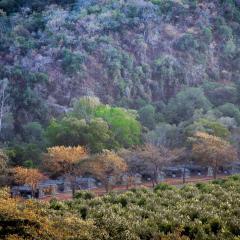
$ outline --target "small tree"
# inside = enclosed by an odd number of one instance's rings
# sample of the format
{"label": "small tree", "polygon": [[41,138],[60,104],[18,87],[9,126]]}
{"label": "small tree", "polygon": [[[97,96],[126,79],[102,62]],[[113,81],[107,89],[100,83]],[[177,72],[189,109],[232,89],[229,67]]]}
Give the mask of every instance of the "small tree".
{"label": "small tree", "polygon": [[190,149],[189,150],[189,146],[188,148],[181,148],[176,150],[177,152],[177,156],[175,160],[173,161],[177,164],[183,165],[182,166],[182,181],[184,185],[186,182],[186,174],[187,164],[188,166],[191,162],[192,158],[192,153]]}
{"label": "small tree", "polygon": [[196,158],[202,165],[209,166],[213,168],[213,176],[215,180],[217,177],[217,172],[220,166],[222,166],[227,163],[229,163],[237,159],[237,153],[234,147],[231,146],[230,143],[218,137],[202,132],[196,132],[194,140],[192,150],[193,154]]}
{"label": "small tree", "polygon": [[5,116],[8,112],[9,109],[7,107],[7,101],[9,96],[7,92],[8,84],[8,80],[6,79],[4,79],[0,81],[0,134],[1,134],[3,126],[3,121],[5,117]]}
{"label": "small tree", "polygon": [[101,105],[101,104],[100,100],[96,97],[90,96],[86,96],[82,97],[80,99],[74,100],[73,105],[73,110],[71,113],[73,116],[81,119],[85,119],[88,122],[93,118],[97,107]]}
{"label": "small tree", "polygon": [[8,157],[4,152],[4,151],[0,149],[0,175],[5,173],[6,169],[7,169]]}
{"label": "small tree", "polygon": [[177,151],[171,150],[163,146],[158,147],[154,145],[150,144],[147,144],[142,147],[138,149],[137,148],[138,156],[143,159],[148,168],[152,175],[152,179],[153,185],[158,184],[158,181],[161,169],[166,166],[170,164],[172,161],[176,159],[177,155]]}
{"label": "small tree", "polygon": [[94,156],[89,160],[85,166],[87,171],[89,172],[98,179],[102,182],[106,190],[106,192],[110,192],[111,182],[112,180],[127,170],[127,165],[125,161],[114,152],[112,151],[104,150],[103,152]]}
{"label": "small tree", "polygon": [[133,184],[135,185],[136,183],[135,178],[137,174],[143,174],[146,169],[146,167],[143,160],[140,158],[139,157],[136,150],[134,149],[120,149],[118,152],[119,156],[123,158],[126,162],[128,166],[127,177],[127,189]]}
{"label": "small tree", "polygon": [[30,169],[21,167],[17,167],[13,169],[14,178],[17,183],[22,184],[26,184],[30,186],[31,187],[32,197],[33,197],[39,183],[41,181],[46,178],[45,177],[38,169]]}
{"label": "small tree", "polygon": [[8,176],[8,162],[9,158],[8,157],[1,148],[0,151],[0,186],[4,186],[7,185],[9,179]]}
{"label": "small tree", "polygon": [[49,148],[47,149],[47,153],[45,157],[44,164],[44,165],[48,171],[55,175],[64,175],[67,180],[68,178],[71,184],[72,194],[74,195],[75,193],[76,177],[80,172],[79,162],[86,158],[87,154],[87,152],[85,148],[81,146],[74,147],[54,146],[56,147]]}

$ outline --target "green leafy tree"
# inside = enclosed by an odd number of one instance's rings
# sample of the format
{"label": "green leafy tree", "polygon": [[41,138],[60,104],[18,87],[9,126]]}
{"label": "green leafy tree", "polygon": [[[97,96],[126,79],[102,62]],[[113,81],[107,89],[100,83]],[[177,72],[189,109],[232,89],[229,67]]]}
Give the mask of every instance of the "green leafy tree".
{"label": "green leafy tree", "polygon": [[115,148],[119,145],[114,138],[112,133],[107,122],[100,118],[95,118],[86,123],[85,119],[80,119],[73,117],[64,117],[63,119],[58,121],[53,119],[46,131],[47,137],[51,145],[55,145],[74,146],[81,145],[85,146],[93,153],[101,152],[104,149],[110,149]]}
{"label": "green leafy tree", "polygon": [[240,122],[240,111],[237,106],[236,106],[233,104],[229,103],[225,103],[225,104],[218,107],[218,110],[224,115],[222,116],[233,117],[235,119],[239,126]]}
{"label": "green leafy tree", "polygon": [[84,119],[80,119],[73,117],[64,117],[64,118],[58,121],[58,120],[53,119],[50,123],[46,130],[46,135],[49,142],[51,146],[60,145],[69,146],[86,145],[86,143],[84,139],[84,136],[86,128],[86,123]]}
{"label": "green leafy tree", "polygon": [[208,133],[221,138],[226,138],[230,136],[230,133],[228,129],[220,123],[218,121],[204,118],[200,118],[192,124],[187,127],[186,130],[188,133],[188,135],[192,135],[195,132],[200,131]]}
{"label": "green leafy tree", "polygon": [[205,112],[211,108],[211,104],[205,96],[202,89],[200,88],[195,88],[191,87],[183,90],[178,93],[174,98],[170,99],[169,103],[168,103],[166,112],[167,118],[171,123],[180,123],[181,121],[185,121],[191,119],[196,109],[201,109]]}
{"label": "green leafy tree", "polygon": [[34,167],[38,167],[41,165],[42,159],[42,154],[43,148],[38,145],[39,144],[33,143],[16,143],[15,145],[8,148],[7,151],[9,158],[9,164],[12,166],[22,166],[34,168]]}
{"label": "green leafy tree", "polygon": [[155,128],[155,123],[156,125],[155,118],[155,109],[152,105],[148,104],[150,105],[147,105],[143,107],[138,111],[139,115],[140,121],[144,126],[151,130]]}
{"label": "green leafy tree", "polygon": [[86,129],[85,140],[89,149],[90,149],[92,153],[96,153],[100,152],[104,149],[112,149],[117,148],[118,144],[114,138],[113,139],[113,134],[109,128],[107,122],[100,118],[95,118],[88,124]]}
{"label": "green leafy tree", "polygon": [[74,53],[69,50],[65,49],[62,53],[62,67],[65,72],[71,75],[74,74],[80,73],[83,69],[82,63],[83,64],[84,62],[84,57],[82,54],[78,53]]}
{"label": "green leafy tree", "polygon": [[11,101],[11,110],[13,114],[14,122],[14,129],[17,134],[20,134],[22,131],[22,124],[26,119],[26,113],[31,114],[33,118],[43,120],[45,120],[46,112],[47,112],[43,104],[41,97],[36,90],[36,86],[39,84],[47,81],[47,77],[45,74],[37,73],[31,73],[19,67],[15,67],[9,74],[9,93]]}
{"label": "green leafy tree", "polygon": [[235,86],[227,85],[220,84],[216,82],[205,82],[203,85],[204,93],[205,93],[207,97],[213,105],[218,106],[223,104],[227,102],[235,104],[237,101],[238,97],[237,93],[238,94],[237,88]]}
{"label": "green leafy tree", "polygon": [[37,122],[29,122],[23,126],[23,140],[28,143],[35,143],[40,145],[40,147],[45,145],[45,132],[41,124]]}
{"label": "green leafy tree", "polygon": [[141,131],[141,126],[139,122],[137,121],[136,117],[137,117],[135,112],[133,111],[127,110],[123,108],[111,107],[107,105],[103,106],[99,106],[96,110],[96,114],[95,112],[96,117],[99,117],[104,119],[108,124],[113,134],[114,139],[123,147],[129,147],[133,145],[138,144],[140,143]]}
{"label": "green leafy tree", "polygon": [[177,126],[173,124],[173,125],[165,123],[159,123],[154,130],[147,132],[144,136],[144,140],[149,143],[151,143],[155,145],[161,145],[170,148],[176,147],[183,144],[183,137],[181,133],[183,132],[181,128],[182,127],[177,127]]}
{"label": "green leafy tree", "polygon": [[100,100],[96,97],[84,96],[86,97],[82,97],[76,100],[74,100],[73,105],[73,111],[69,114],[75,117],[85,119],[86,121],[90,121],[94,116],[96,109],[101,104]]}

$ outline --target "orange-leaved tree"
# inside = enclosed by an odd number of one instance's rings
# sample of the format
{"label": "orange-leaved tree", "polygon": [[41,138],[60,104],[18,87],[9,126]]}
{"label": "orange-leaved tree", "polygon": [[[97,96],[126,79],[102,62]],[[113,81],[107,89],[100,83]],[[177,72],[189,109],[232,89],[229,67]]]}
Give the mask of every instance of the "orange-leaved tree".
{"label": "orange-leaved tree", "polygon": [[9,240],[38,240],[42,239],[47,240],[53,239],[55,240],[78,239],[87,239],[85,240],[97,239],[93,236],[99,236],[99,232],[96,228],[93,221],[89,220],[84,220],[75,213],[68,214],[70,213],[67,211],[61,211],[61,213],[57,211],[52,211],[49,204],[42,201],[35,201],[29,200],[23,201],[17,198],[11,198],[8,189],[0,189],[0,216],[1,222],[0,235],[0,239]]}
{"label": "orange-leaved tree", "polygon": [[88,161],[86,161],[85,167],[86,171],[90,172],[93,176],[100,180],[104,186],[106,190],[107,193],[111,190],[111,186],[114,182],[116,178],[126,171],[128,167],[124,159],[117,155],[114,151],[105,150],[101,153],[91,157]]}
{"label": "orange-leaved tree", "polygon": [[16,182],[20,184],[26,184],[30,186],[31,188],[32,193],[32,197],[33,197],[39,183],[46,178],[38,169],[30,169],[22,167],[17,167],[13,168],[13,175]]}
{"label": "orange-leaved tree", "polygon": [[192,151],[197,160],[203,165],[207,166],[212,167],[213,171],[213,176],[216,180],[218,169],[219,171],[219,167],[224,165],[225,164],[230,163],[237,159],[237,152],[235,148],[228,142],[227,141],[220,138],[221,137],[214,136],[204,132],[197,132],[192,139],[193,141]]}
{"label": "orange-leaved tree", "polygon": [[44,163],[44,167],[51,173],[55,175],[61,176],[62,175],[63,176],[70,181],[73,196],[75,194],[76,180],[77,175],[81,173],[81,169],[79,163],[84,159],[87,157],[87,152],[85,148],[81,146],[71,147],[60,146],[56,146],[47,149],[47,153],[45,156]]}
{"label": "orange-leaved tree", "polygon": [[165,167],[171,164],[178,156],[181,152],[182,151],[177,150],[172,150],[167,148],[163,146],[156,146],[152,144],[144,144],[146,145],[140,147],[136,150],[139,157],[143,160],[144,164],[149,171],[152,176],[152,181],[153,185],[158,184],[159,180],[158,180],[163,167]]}

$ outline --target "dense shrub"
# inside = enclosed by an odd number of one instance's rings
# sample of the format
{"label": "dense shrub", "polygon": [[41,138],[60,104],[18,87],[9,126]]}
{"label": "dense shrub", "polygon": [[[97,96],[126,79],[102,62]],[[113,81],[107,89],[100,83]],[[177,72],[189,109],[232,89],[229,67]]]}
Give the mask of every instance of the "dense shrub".
{"label": "dense shrub", "polygon": [[[183,237],[178,239],[219,239],[223,236],[227,239],[233,239],[233,234],[237,234],[237,225],[232,222],[226,223],[223,219],[221,213],[227,209],[231,209],[231,205],[227,207],[226,203],[222,205],[222,201],[230,200],[230,203],[236,205],[235,201],[230,199],[230,192],[231,190],[225,189],[224,185],[219,186],[214,184],[198,184],[197,187],[192,186],[188,186],[180,190],[173,190],[168,186],[162,187],[153,194],[153,193],[146,191],[141,191],[137,190],[132,193],[126,193],[119,196],[111,195],[104,197],[104,203],[101,203],[101,208],[98,204],[98,217],[99,215],[99,209],[102,214],[109,212],[104,210],[104,206],[109,208],[109,203],[112,203],[112,208],[119,220],[124,216],[125,219],[142,219],[134,223],[133,227],[128,228],[130,232],[134,233],[141,239],[153,239],[153,236],[161,237],[161,239],[168,239],[166,235],[178,235],[177,232]],[[94,217],[94,210],[90,210],[91,214],[91,217]],[[226,233],[222,231],[223,228],[228,229]],[[236,191],[237,187],[236,185],[233,190]],[[137,206],[141,202],[141,207]],[[169,189],[166,191],[162,191],[162,190]]]}
{"label": "dense shrub", "polygon": [[87,191],[80,191],[76,193],[74,197],[74,199],[82,199],[86,200],[93,199],[95,196],[93,192]]}
{"label": "dense shrub", "polygon": [[206,95],[213,105],[217,106],[221,105],[227,102],[235,104],[237,102],[238,98],[237,87],[236,89],[235,85],[226,85],[220,84],[216,82],[206,82],[203,84],[203,88]]}
{"label": "dense shrub", "polygon": [[171,123],[178,123],[185,120],[190,119],[193,115],[195,110],[200,109],[204,111],[206,111],[210,109],[211,105],[207,98],[205,96],[201,88],[185,88],[187,89],[183,90],[176,95],[176,97],[172,98],[169,102],[166,110],[166,114],[168,119]]}
{"label": "dense shrub", "polygon": [[197,49],[199,45],[197,41],[192,34],[187,34],[185,35],[184,35],[176,42],[175,47],[177,50],[184,51],[191,51],[191,50],[193,51]]}
{"label": "dense shrub", "polygon": [[162,191],[169,190],[173,190],[174,188],[170,185],[163,183],[161,183],[157,185],[154,189],[154,191],[160,191],[158,190]]}
{"label": "dense shrub", "polygon": [[23,237],[23,239],[41,239],[37,237],[40,231],[42,239],[61,239],[67,240],[73,239],[91,240],[95,239],[104,240],[108,239],[117,240],[145,240],[162,239],[187,240],[191,239],[202,240],[208,239],[215,240],[223,239],[230,240],[239,238],[240,220],[239,222],[240,214],[239,208],[240,200],[240,177],[236,175],[226,180],[219,180],[212,183],[200,183],[196,185],[187,185],[181,188],[174,188],[164,184],[160,184],[154,191],[144,189],[140,189],[119,194],[112,193],[101,197],[94,197],[89,192],[80,191],[73,200],[64,202],[53,200],[48,204],[27,201],[23,202],[18,200],[8,198],[5,190],[1,190],[0,195],[0,208],[1,224],[4,224],[5,228],[0,229],[0,235],[2,239],[7,239],[13,232],[18,237]]}
{"label": "dense shrub", "polygon": [[155,118],[155,108],[151,105],[147,105],[143,107],[138,111],[141,123],[149,129],[150,129],[150,130],[155,128],[156,121]]}
{"label": "dense shrub", "polygon": [[82,54],[78,53],[72,53],[72,52],[68,50],[64,50],[62,53],[62,67],[65,72],[70,75],[79,73],[83,70],[83,66],[82,65],[84,62],[84,57]]}
{"label": "dense shrub", "polygon": [[240,124],[240,111],[237,106],[236,106],[233,104],[229,103],[225,103],[225,104],[218,107],[218,109],[221,113],[222,111],[223,116],[233,117],[238,124]]}

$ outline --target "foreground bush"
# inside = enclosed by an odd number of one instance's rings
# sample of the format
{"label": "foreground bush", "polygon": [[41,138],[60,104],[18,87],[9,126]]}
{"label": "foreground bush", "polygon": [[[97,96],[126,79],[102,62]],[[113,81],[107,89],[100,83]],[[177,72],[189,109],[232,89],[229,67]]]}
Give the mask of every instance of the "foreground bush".
{"label": "foreground bush", "polygon": [[76,194],[76,198],[72,201],[61,202],[54,200],[49,204],[32,201],[22,201],[10,198],[1,191],[0,212],[0,239],[72,239],[87,240],[96,239],[103,240],[107,239],[116,240],[154,240],[167,239],[182,240],[195,239],[200,240],[207,239],[211,240],[228,239],[239,239],[240,235],[240,176],[233,176],[224,181],[216,181],[207,184],[187,185],[180,189],[174,188],[161,184],[153,191],[144,189],[140,190],[130,191],[119,195],[112,193],[101,197],[97,197],[87,192],[81,192]]}

